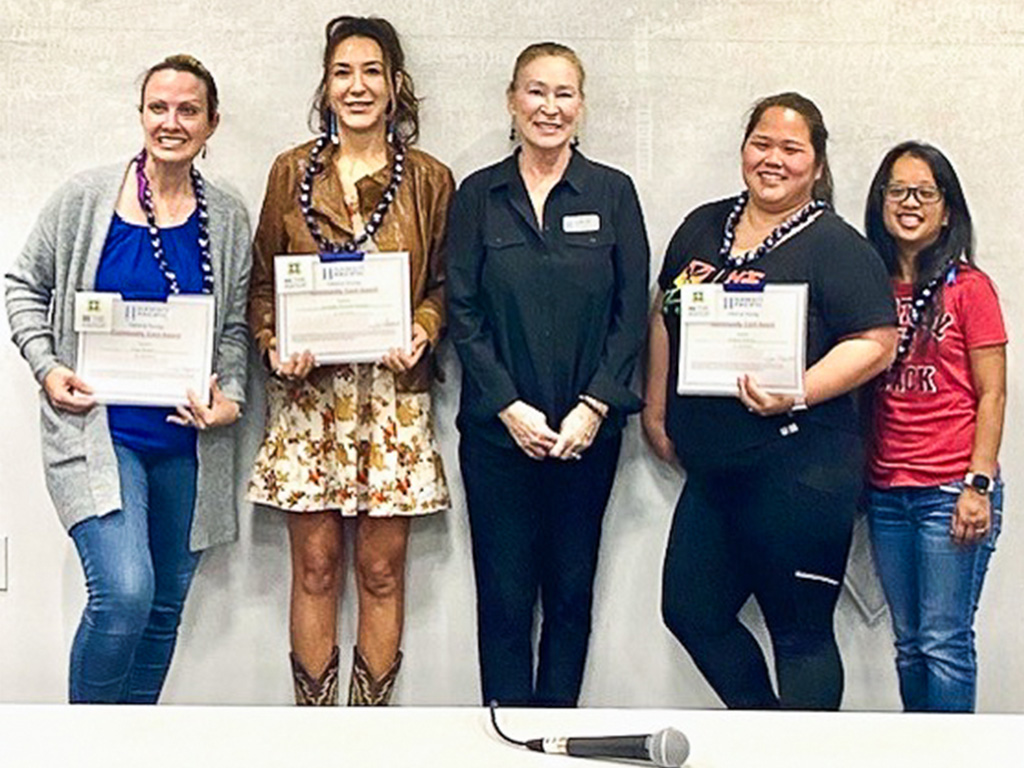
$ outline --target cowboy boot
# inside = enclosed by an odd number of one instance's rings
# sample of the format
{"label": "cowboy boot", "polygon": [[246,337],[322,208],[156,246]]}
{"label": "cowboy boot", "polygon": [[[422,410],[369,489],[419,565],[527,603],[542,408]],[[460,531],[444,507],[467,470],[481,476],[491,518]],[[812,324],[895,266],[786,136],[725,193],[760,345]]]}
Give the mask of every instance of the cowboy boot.
{"label": "cowboy boot", "polygon": [[359,651],[358,647],[354,647],[353,662],[349,691],[348,702],[349,706],[385,706],[389,704],[397,675],[399,671],[402,659],[402,652],[398,651],[390,668],[379,678],[375,678],[367,663]]}
{"label": "cowboy boot", "polygon": [[304,667],[293,651],[290,656],[294,684],[295,700],[297,705],[326,706],[338,705],[338,686],[339,652],[338,646],[334,646],[331,656],[325,668],[318,678],[314,678]]}

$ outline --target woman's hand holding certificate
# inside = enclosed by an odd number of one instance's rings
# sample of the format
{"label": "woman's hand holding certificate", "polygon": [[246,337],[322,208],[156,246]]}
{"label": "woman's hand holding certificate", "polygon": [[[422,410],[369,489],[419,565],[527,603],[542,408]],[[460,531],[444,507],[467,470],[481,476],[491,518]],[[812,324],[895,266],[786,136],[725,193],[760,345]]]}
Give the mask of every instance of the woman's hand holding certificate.
{"label": "woman's hand holding certificate", "polygon": [[209,402],[208,406],[205,399],[201,400],[194,390],[188,390],[189,406],[177,406],[175,415],[168,416],[167,421],[183,426],[191,426],[197,429],[202,430],[213,427],[226,426],[235,422],[241,414],[241,409],[238,403],[225,396],[219,387],[216,374],[210,377]]}
{"label": "woman's hand holding certificate", "polygon": [[398,374],[403,373],[414,368],[425,352],[429,342],[428,336],[424,328],[417,323],[413,323],[412,332],[411,351],[407,351],[401,348],[391,348],[380,362],[391,371]]}
{"label": "woman's hand holding certificate", "polygon": [[70,369],[62,365],[58,365],[48,372],[44,379],[43,386],[51,405],[55,408],[73,413],[85,413],[95,404],[95,400],[92,396],[93,390]]}

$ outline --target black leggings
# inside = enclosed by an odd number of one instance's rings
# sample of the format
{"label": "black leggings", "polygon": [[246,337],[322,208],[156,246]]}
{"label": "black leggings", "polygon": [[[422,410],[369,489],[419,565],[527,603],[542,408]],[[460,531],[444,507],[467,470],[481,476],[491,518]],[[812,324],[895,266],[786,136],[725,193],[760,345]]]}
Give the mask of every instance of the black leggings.
{"label": "black leggings", "polygon": [[[758,449],[726,470],[691,471],[676,508],[664,563],[662,609],[665,622],[725,704],[731,708],[838,709],[843,693],[843,671],[833,631],[833,616],[845,569],[862,470],[862,453],[857,436],[805,426],[799,433]],[[756,596],[772,639],[779,694],[774,693],[760,646],[736,616],[750,595]]]}

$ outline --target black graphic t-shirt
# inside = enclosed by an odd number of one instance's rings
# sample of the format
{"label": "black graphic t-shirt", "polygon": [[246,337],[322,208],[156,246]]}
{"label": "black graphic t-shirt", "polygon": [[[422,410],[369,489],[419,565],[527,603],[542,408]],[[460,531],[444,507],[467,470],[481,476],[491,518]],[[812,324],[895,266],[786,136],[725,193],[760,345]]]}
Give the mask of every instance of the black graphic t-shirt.
{"label": "black graphic t-shirt", "polygon": [[[812,366],[843,338],[872,328],[896,325],[893,295],[883,263],[871,245],[837,215],[827,210],[803,229],[764,256],[741,267],[729,270],[719,253],[726,218],[735,201],[733,197],[701,206],[684,219],[669,243],[658,283],[666,296],[675,285],[716,281],[727,283],[807,283],[809,295],[807,326],[807,367]],[[781,438],[780,430],[795,420],[789,414],[765,418],[748,412],[736,397],[677,396],[679,316],[670,306],[664,317],[669,336],[670,360],[667,400],[666,427],[685,468],[716,468],[742,461],[742,453]],[[859,429],[852,392],[814,406],[796,419],[800,429],[820,427],[853,431]]]}

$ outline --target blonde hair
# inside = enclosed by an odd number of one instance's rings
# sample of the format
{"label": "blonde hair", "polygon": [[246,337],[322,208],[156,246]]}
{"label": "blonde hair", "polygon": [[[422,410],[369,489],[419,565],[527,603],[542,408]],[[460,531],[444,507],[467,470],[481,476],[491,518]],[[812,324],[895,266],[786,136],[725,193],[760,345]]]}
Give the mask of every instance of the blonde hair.
{"label": "blonde hair", "polygon": [[516,58],[512,78],[507,88],[507,93],[511,94],[515,89],[517,81],[523,68],[539,57],[554,56],[566,59],[573,65],[577,72],[579,83],[579,91],[581,98],[584,94],[585,70],[577,54],[569,47],[559,43],[549,41],[531,44],[522,50]]}

